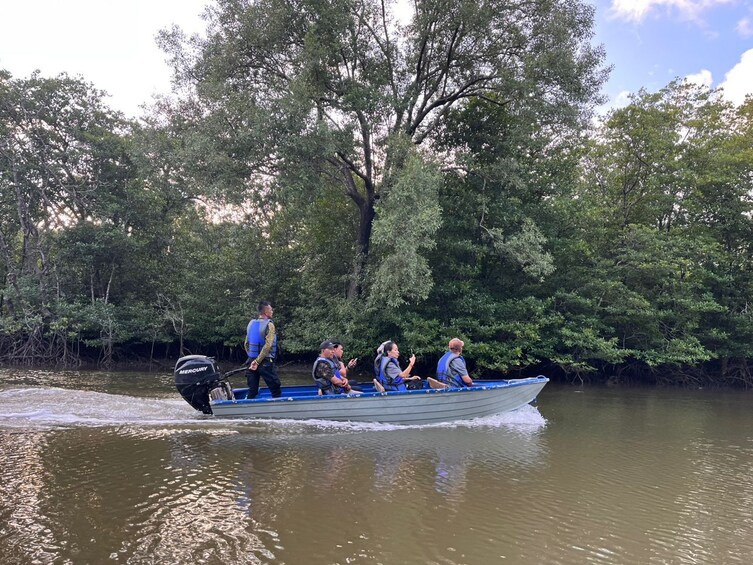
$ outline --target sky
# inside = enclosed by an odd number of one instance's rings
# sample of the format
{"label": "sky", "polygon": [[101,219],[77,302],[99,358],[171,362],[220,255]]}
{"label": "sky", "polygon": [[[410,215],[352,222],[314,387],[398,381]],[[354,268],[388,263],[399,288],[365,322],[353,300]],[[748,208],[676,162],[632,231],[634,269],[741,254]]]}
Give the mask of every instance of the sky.
{"label": "sky", "polygon": [[625,105],[628,94],[643,88],[651,92],[657,91],[678,76],[713,88],[723,87],[725,98],[736,104],[742,103],[746,94],[753,94],[753,0],[596,0],[596,41],[605,45],[607,60],[613,67],[610,79],[604,90],[612,107]]}
{"label": "sky", "polygon": [[[63,72],[83,78],[109,94],[109,104],[132,118],[141,114],[141,106],[156,95],[170,92],[170,70],[154,39],[158,31],[176,24],[189,33],[200,32],[205,28],[201,16],[206,0],[129,0],[125,2],[94,0],[0,0],[0,66],[17,78],[27,77],[37,68],[43,76],[54,76]],[[753,0],[588,0],[596,7],[595,42],[605,45],[608,63],[614,68],[603,90],[609,101],[605,107],[617,107],[627,103],[627,95],[643,88],[653,92],[665,86],[677,76],[715,88],[723,86],[726,98],[738,105],[748,92],[753,94]]]}

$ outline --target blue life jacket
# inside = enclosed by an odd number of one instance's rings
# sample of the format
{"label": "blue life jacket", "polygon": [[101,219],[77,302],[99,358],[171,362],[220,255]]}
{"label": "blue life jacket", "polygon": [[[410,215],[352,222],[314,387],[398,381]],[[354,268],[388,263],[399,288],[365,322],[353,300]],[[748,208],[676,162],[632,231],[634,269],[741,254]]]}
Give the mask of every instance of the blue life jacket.
{"label": "blue life jacket", "polygon": [[403,391],[407,390],[403,380],[400,376],[392,378],[386,372],[386,368],[389,363],[392,362],[397,366],[398,370],[400,369],[398,361],[395,358],[385,355],[381,358],[379,374],[377,378],[380,383],[387,390],[398,390]]}
{"label": "blue life jacket", "polygon": [[379,379],[380,375],[381,367],[381,363],[384,357],[384,355],[383,354],[379,354],[375,357],[374,362],[374,374],[375,378]]}
{"label": "blue life jacket", "polygon": [[453,360],[457,358],[464,359],[461,355],[448,351],[440,359],[437,366],[437,380],[453,387],[460,387],[467,386],[466,383],[462,380],[461,375],[452,375],[450,371],[450,365]]}
{"label": "blue life jacket", "polygon": [[[265,344],[268,325],[272,320],[266,319],[254,319],[249,322],[247,329],[248,357],[254,359],[258,356]],[[277,348],[277,335],[275,334],[272,346],[267,356],[270,360],[274,360]]]}
{"label": "blue life jacket", "polygon": [[317,377],[316,372],[317,367],[321,361],[322,362],[329,364],[333,371],[333,375],[341,379],[339,367],[339,363],[333,359],[329,359],[319,356],[315,362],[312,369],[312,377],[320,390],[322,391],[322,394],[339,394],[343,392],[343,388],[332,383],[331,380],[321,377]]}

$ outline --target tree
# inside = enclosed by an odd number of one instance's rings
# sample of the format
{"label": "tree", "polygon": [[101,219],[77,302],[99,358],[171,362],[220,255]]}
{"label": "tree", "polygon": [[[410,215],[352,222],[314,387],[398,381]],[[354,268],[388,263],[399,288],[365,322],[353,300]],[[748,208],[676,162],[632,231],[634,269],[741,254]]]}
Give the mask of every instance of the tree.
{"label": "tree", "polygon": [[704,361],[749,356],[750,325],[746,306],[750,291],[749,261],[751,245],[751,188],[750,131],[744,108],[736,110],[713,90],[675,80],[657,93],[640,92],[627,107],[613,111],[596,131],[584,160],[584,174],[571,209],[570,233],[563,232],[560,243],[567,252],[559,254],[559,309],[567,319],[585,315],[582,331],[598,330],[627,360],[616,372],[639,365],[663,380],[715,379],[702,371]]}
{"label": "tree", "polygon": [[[379,254],[386,266],[369,264],[380,201],[387,202],[400,182],[402,167],[437,149],[432,143],[449,112],[474,100],[484,100],[513,114],[532,105],[578,116],[593,103],[604,76],[601,48],[591,46],[593,8],[577,1],[539,0],[524,3],[506,0],[428,0],[415,2],[406,22],[399,20],[398,4],[372,0],[221,0],[207,10],[207,36],[187,39],[177,28],[161,34],[161,45],[171,56],[177,83],[192,92],[178,106],[173,120],[186,130],[196,181],[213,187],[225,199],[251,198],[257,214],[275,214],[281,206],[307,206],[334,180],[359,211],[347,297],[360,296],[369,272],[377,276],[388,268],[398,279],[417,263],[400,264],[393,253]],[[424,150],[404,160],[404,138]]]}
{"label": "tree", "polygon": [[[2,292],[2,324],[5,331],[5,352],[17,359],[56,359],[55,343],[65,343],[66,333],[55,316],[55,307],[67,292],[65,266],[55,261],[56,242],[69,227],[86,224],[105,231],[117,222],[120,213],[127,209],[118,198],[126,186],[133,171],[125,151],[122,134],[127,126],[120,116],[102,103],[104,94],[83,81],[63,75],[50,79],[34,74],[28,79],[15,80],[8,73],[0,73],[0,258],[5,283]],[[97,270],[85,279],[91,281],[92,301],[99,297],[107,301],[115,267],[111,254],[110,259],[89,266]],[[46,333],[52,328],[61,333],[61,339],[53,339]]]}

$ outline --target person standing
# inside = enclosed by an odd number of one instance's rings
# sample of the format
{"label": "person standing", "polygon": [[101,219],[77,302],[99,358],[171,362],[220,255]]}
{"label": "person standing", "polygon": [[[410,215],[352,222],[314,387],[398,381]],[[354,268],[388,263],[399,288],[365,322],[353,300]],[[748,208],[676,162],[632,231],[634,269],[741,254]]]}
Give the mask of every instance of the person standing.
{"label": "person standing", "polygon": [[273,398],[281,397],[281,384],[274,365],[277,349],[277,335],[275,326],[272,320],[273,308],[269,301],[261,301],[258,305],[258,318],[251,320],[247,327],[245,346],[250,362],[249,367],[245,373],[249,390],[247,396],[248,400],[257,397],[259,387],[260,377],[263,378]]}
{"label": "person standing", "polygon": [[457,338],[452,338],[448,345],[449,349],[438,362],[437,371],[437,380],[452,387],[456,387],[473,386],[473,382],[468,373],[465,361],[462,353],[464,345],[463,341]]}

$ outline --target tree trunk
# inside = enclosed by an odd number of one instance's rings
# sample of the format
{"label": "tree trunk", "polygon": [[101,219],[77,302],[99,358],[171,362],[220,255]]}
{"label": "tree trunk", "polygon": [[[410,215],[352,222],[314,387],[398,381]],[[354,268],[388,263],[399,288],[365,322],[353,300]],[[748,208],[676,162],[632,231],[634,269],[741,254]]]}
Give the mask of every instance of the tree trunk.
{"label": "tree trunk", "polygon": [[348,300],[360,297],[363,289],[363,279],[368,261],[370,249],[370,239],[375,215],[374,204],[374,199],[370,197],[362,200],[359,204],[359,220],[357,246],[357,252],[354,263],[353,272],[347,290],[347,296]]}

